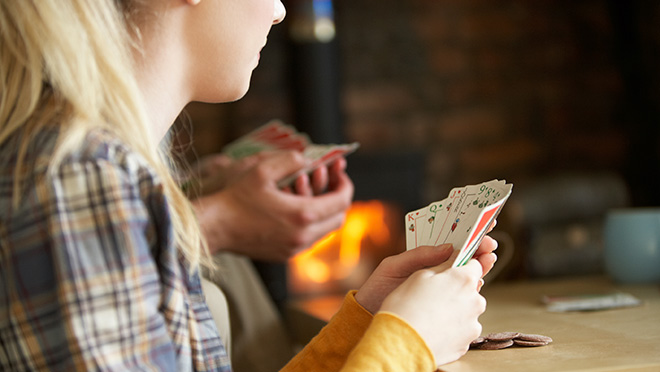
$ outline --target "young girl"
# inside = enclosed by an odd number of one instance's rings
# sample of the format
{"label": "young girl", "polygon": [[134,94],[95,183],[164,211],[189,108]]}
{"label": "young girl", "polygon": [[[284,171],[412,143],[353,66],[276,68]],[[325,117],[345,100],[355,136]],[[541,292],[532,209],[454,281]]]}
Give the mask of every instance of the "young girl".
{"label": "young girl", "polygon": [[[222,102],[237,100],[245,94],[271,26],[283,20],[286,11],[279,0],[1,0],[0,11],[0,370],[22,371],[31,370],[83,371],[88,370],[231,371],[230,361],[208,309],[200,285],[198,266],[207,262],[209,252],[195,210],[172,177],[158,144],[182,109],[191,101]],[[481,330],[477,318],[485,310],[485,300],[477,293],[481,276],[493,267],[496,242],[486,238],[474,260],[464,267],[451,269],[451,247],[422,247],[384,260],[360,290],[349,293],[341,310],[324,330],[285,367],[284,371],[430,371],[461,356]],[[280,154],[280,161],[299,166],[303,162],[296,153]]]}

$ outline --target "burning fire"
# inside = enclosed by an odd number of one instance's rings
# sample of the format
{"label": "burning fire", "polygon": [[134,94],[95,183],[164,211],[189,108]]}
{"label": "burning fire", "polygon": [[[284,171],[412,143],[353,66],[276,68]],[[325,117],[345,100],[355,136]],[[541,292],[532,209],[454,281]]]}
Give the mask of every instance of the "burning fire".
{"label": "burning fire", "polygon": [[292,278],[293,285],[305,285],[301,283],[318,284],[332,282],[344,281],[357,271],[364,246],[369,245],[376,248],[391,245],[391,233],[386,220],[388,209],[384,203],[379,201],[366,201],[364,202],[355,202],[348,211],[344,226],[340,229],[329,234],[309,249],[293,257],[290,263],[290,274]]}

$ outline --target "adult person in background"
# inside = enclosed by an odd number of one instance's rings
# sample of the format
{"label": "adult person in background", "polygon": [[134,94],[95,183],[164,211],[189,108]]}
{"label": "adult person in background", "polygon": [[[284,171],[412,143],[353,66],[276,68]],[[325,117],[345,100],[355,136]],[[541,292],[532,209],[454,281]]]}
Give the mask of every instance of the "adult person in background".
{"label": "adult person in background", "polygon": [[353,197],[353,185],[345,172],[346,160],[342,158],[327,167],[320,167],[309,176],[299,176],[292,186],[284,190],[277,187],[277,182],[301,168],[304,160],[298,156],[291,158],[291,151],[278,152],[266,152],[235,160],[221,154],[206,156],[196,165],[200,191],[193,202],[210,247],[216,251],[229,251],[248,256],[253,259],[282,262],[310,246],[328,233],[341,227]]}
{"label": "adult person in background", "polygon": [[[192,187],[191,197],[205,229],[214,239],[210,239],[210,248],[218,250],[213,256],[219,268],[212,273],[207,272],[202,283],[214,318],[224,324],[222,337],[230,353],[234,370],[238,372],[276,372],[294,356],[294,348],[281,315],[252,263],[252,259],[276,263],[284,262],[300,251],[306,249],[323,236],[340,227],[352,198],[352,185],[345,173],[346,160],[342,158],[326,167],[320,167],[311,174],[298,177],[290,188],[280,189],[274,186],[280,180],[297,170],[296,164],[284,164],[278,153],[264,152],[234,161],[223,153],[204,156],[192,168],[190,178],[198,187]],[[217,233],[216,228],[230,230],[232,233]],[[222,198],[227,191],[237,196]],[[228,220],[222,220],[227,215],[236,216]],[[224,309],[221,297],[225,298],[227,305]],[[222,240],[222,236],[235,238]]]}

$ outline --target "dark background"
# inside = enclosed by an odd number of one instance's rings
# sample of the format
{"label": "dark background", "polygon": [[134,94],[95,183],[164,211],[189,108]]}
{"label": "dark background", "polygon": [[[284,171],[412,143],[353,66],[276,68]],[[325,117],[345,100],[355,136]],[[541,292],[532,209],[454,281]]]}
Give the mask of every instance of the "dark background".
{"label": "dark background", "polygon": [[[191,104],[187,110],[192,120],[192,141],[197,156],[219,151],[224,144],[272,119],[279,118],[311,133],[315,125],[336,125],[330,137],[314,133],[313,138],[317,142],[360,141],[361,148],[347,159],[356,179],[356,197],[398,199],[405,209],[418,202],[420,207],[445,197],[452,187],[499,178],[515,184],[511,210],[515,224],[528,224],[519,212],[527,207],[522,197],[540,183],[567,176],[587,180],[596,194],[602,190],[605,198],[588,205],[557,206],[583,215],[601,215],[606,208],[624,203],[634,206],[656,206],[660,204],[658,189],[659,165],[658,105],[660,101],[660,2],[627,0],[343,0],[334,2],[337,36],[331,43],[310,43],[293,40],[287,30],[296,19],[295,8],[302,0],[285,1],[290,13],[282,25],[274,27],[246,97],[235,103],[215,105]],[[320,107],[310,112],[305,90],[316,87],[323,89]],[[510,228],[516,240],[530,242],[530,229]],[[620,199],[620,190],[602,179],[623,181],[627,197]],[[382,176],[362,172],[380,163]],[[396,186],[406,184],[405,192]]]}

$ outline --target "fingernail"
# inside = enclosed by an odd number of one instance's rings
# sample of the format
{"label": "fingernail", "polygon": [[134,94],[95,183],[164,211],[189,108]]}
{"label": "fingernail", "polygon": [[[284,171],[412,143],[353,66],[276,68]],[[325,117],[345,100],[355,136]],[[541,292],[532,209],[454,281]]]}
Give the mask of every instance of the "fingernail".
{"label": "fingernail", "polygon": [[484,279],[479,279],[477,290],[479,292],[483,286],[485,284]]}
{"label": "fingernail", "polygon": [[442,252],[446,252],[452,250],[453,250],[453,246],[450,244],[442,244],[440,247]]}
{"label": "fingernail", "polygon": [[494,262],[496,262],[498,260],[498,256],[494,253],[490,253],[492,254],[494,258]]}

